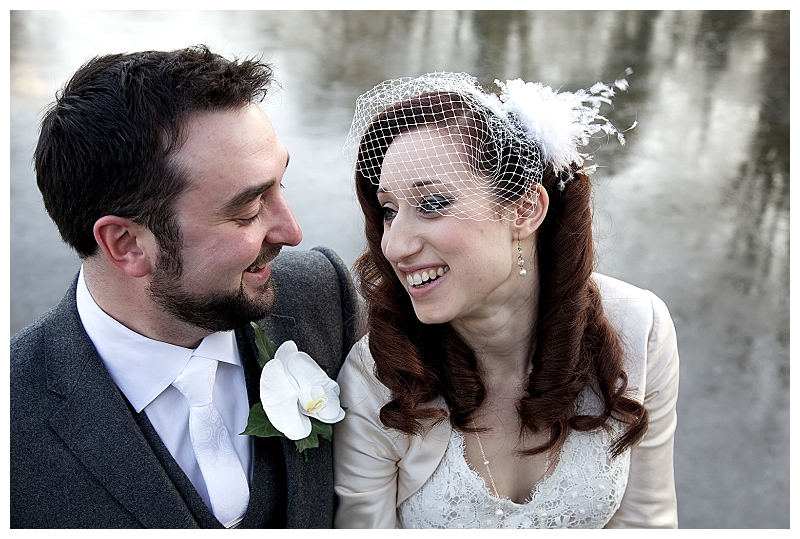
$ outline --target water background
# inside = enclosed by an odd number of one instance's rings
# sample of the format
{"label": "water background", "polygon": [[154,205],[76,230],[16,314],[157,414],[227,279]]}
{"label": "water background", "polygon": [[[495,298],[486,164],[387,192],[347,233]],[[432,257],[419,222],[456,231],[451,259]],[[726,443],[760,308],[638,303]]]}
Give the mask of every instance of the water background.
{"label": "water background", "polygon": [[350,266],[363,247],[362,223],[350,183],[350,165],[340,154],[357,96],[383,80],[433,71],[467,71],[484,83],[520,77],[570,91],[613,80],[631,66],[630,91],[620,94],[607,114],[619,128],[638,121],[624,149],[613,143],[599,149],[595,211],[600,271],[652,290],[668,304],[677,328],[682,363],[675,465],[681,528],[789,528],[789,13],[736,11],[464,12],[442,11],[77,12],[11,11],[10,20],[10,331],[15,333],[60,299],[80,265],[44,212],[30,163],[41,113],[73,71],[94,55],[150,49],[172,49],[202,43],[225,55],[262,56],[274,63],[280,87],[264,107],[292,156],[284,191],[305,233],[300,249],[324,245],[334,248]]}

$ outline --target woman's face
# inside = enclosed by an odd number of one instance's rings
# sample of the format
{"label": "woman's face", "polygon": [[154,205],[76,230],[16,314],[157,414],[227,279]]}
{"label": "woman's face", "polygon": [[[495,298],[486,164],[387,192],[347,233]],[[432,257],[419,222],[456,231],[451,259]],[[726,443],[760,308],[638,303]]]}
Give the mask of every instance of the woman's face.
{"label": "woman's face", "polygon": [[384,230],[381,245],[384,256],[391,262],[398,278],[406,288],[418,318],[424,323],[442,323],[491,315],[513,303],[509,301],[522,285],[517,264],[517,244],[510,219],[497,219],[498,208],[492,203],[486,179],[476,176],[469,165],[462,146],[455,143],[449,132],[427,127],[410,131],[396,137],[388,149],[383,162],[377,198],[383,210]]}

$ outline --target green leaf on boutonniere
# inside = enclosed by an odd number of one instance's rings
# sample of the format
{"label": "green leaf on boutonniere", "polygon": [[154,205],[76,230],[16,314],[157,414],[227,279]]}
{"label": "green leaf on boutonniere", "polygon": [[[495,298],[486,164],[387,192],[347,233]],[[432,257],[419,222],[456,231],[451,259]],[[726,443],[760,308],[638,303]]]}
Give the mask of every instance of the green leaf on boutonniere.
{"label": "green leaf on boutonniere", "polygon": [[259,352],[258,363],[263,368],[265,364],[273,358],[276,350],[277,350],[277,345],[266,336],[266,334],[260,326],[254,322],[250,322],[255,334],[255,342]]}
{"label": "green leaf on boutonniere", "polygon": [[[271,424],[264,411],[261,403],[257,403],[251,408],[246,429],[240,434],[262,437],[271,437],[276,436],[283,437],[284,435]],[[308,461],[308,455],[307,450],[315,448],[319,446],[319,435],[331,443],[333,431],[332,425],[324,423],[314,418],[310,418],[312,429],[310,434],[305,438],[294,442],[299,452],[303,453],[304,461]]]}
{"label": "green leaf on boutonniere", "polygon": [[283,436],[283,434],[271,424],[263,408],[263,406],[260,402],[252,406],[249,413],[247,427],[241,434],[262,437]]}
{"label": "green leaf on boutonniere", "polygon": [[295,444],[299,452],[302,452],[306,461],[308,460],[307,450],[318,447],[319,443],[318,437],[321,436],[328,441],[332,441],[333,428],[331,424],[327,424],[320,421],[315,418],[310,418],[312,430],[308,437],[295,441]]}

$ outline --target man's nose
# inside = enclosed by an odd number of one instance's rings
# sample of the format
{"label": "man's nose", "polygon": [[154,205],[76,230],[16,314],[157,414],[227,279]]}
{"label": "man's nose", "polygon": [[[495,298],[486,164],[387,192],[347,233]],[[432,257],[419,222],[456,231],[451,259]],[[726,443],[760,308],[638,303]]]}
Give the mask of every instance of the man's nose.
{"label": "man's nose", "polygon": [[274,211],[271,221],[273,225],[268,232],[266,238],[266,242],[272,244],[277,244],[289,246],[296,246],[302,241],[303,235],[302,230],[285,198],[280,195],[278,203],[272,208]]}

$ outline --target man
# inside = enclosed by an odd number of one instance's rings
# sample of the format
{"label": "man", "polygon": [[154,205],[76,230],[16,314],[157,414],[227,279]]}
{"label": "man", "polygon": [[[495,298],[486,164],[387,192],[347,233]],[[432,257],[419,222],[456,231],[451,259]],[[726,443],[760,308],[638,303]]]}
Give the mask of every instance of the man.
{"label": "man", "polygon": [[272,79],[271,67],[257,60],[229,61],[201,46],[177,51],[109,55],[92,59],[73,76],[44,117],[35,156],[37,180],[47,210],[65,240],[82,258],[82,268],[61,303],[11,339],[10,513],[12,527],[152,527],[331,527],[334,508],[330,443],[320,438],[320,446],[302,455],[290,439],[242,436],[250,407],[259,401],[259,368],[251,321],[256,319],[276,344],[291,340],[335,376],[355,336],[357,300],[348,271],[339,258],[326,248],[277,256],[282,246],[297,246],[303,234],[279,189],[290,156],[258,105]]}

